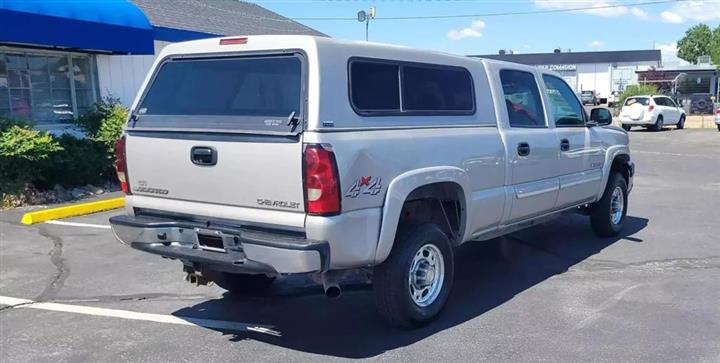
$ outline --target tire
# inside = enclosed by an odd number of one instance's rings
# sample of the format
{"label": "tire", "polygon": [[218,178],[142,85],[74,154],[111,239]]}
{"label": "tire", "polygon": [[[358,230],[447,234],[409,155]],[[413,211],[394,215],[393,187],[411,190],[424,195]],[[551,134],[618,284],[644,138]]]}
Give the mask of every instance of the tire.
{"label": "tire", "polygon": [[[600,200],[592,205],[590,217],[592,229],[595,234],[600,237],[610,237],[618,235],[623,227],[627,211],[628,196],[627,191],[627,184],[622,174],[613,171],[609,179],[603,195]],[[619,214],[613,214],[613,208],[620,208]],[[622,200],[618,200],[615,194],[621,195]]]}
{"label": "tire", "polygon": [[[430,223],[413,223],[399,228],[391,253],[383,263],[376,267],[373,276],[373,286],[379,313],[389,324],[402,328],[412,328],[427,324],[437,316],[444,306],[451,289],[454,277],[454,259],[452,247],[448,238],[438,225]],[[432,266],[430,278],[429,286],[422,286],[422,290],[416,288],[429,282],[420,280],[423,266]]]}
{"label": "tire", "polygon": [[685,117],[685,115],[682,115],[676,126],[676,129],[684,129]]}
{"label": "tire", "polygon": [[720,131],[720,124],[717,125],[718,131]]}
{"label": "tire", "polygon": [[235,295],[247,295],[256,294],[268,289],[274,281],[276,277],[269,277],[265,275],[235,274],[211,270],[206,270],[202,272],[208,279],[212,281],[220,287]]}
{"label": "tire", "polygon": [[662,115],[659,115],[656,120],[655,124],[653,126],[653,131],[660,131],[662,130],[664,125],[663,123],[663,119]]}
{"label": "tire", "polygon": [[632,126],[627,124],[622,124],[622,128],[626,131],[630,131]]}

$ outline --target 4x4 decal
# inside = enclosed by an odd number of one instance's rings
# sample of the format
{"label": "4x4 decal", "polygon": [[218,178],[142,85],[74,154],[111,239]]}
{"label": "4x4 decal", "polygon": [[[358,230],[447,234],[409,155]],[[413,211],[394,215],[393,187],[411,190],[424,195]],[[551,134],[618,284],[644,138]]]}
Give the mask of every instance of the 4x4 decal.
{"label": "4x4 decal", "polygon": [[344,196],[351,198],[355,198],[361,195],[371,195],[373,196],[379,194],[382,189],[382,180],[378,177],[374,178],[371,176],[362,176],[354,183],[351,186],[347,191]]}

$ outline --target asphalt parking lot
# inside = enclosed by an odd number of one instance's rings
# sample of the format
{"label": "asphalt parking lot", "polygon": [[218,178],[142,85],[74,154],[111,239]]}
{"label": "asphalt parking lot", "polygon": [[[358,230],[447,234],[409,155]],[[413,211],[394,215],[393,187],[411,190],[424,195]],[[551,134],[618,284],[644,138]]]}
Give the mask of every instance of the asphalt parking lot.
{"label": "asphalt parking lot", "polygon": [[663,132],[634,131],[629,134],[637,171],[624,233],[619,238],[600,239],[593,236],[587,218],[576,214],[496,240],[463,246],[458,250],[456,280],[449,302],[438,321],[417,331],[399,331],[387,327],[375,313],[371,289],[356,286],[335,300],[328,300],[303,280],[282,281],[269,295],[235,299],[216,286],[193,287],[183,280],[180,263],[135,251],[116,242],[106,220],[120,210],[64,220],[78,225],[41,224],[23,227],[18,222],[21,211],[0,212],[0,304],[0,360],[4,362],[87,361],[323,361],[344,358],[364,358],[389,361],[617,361],[720,362],[720,133],[711,129],[681,130],[667,129]]}

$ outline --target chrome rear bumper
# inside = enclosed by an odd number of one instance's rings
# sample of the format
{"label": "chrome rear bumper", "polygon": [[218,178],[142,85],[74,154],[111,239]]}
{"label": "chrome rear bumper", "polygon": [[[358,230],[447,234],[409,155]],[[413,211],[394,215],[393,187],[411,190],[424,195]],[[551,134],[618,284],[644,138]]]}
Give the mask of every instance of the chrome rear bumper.
{"label": "chrome rear bumper", "polygon": [[[181,260],[185,263],[197,265],[221,271],[236,273],[267,274],[278,274],[321,272],[328,270],[330,253],[329,244],[325,241],[308,240],[302,235],[276,231],[221,224],[210,221],[202,221],[142,216],[131,216],[123,215],[110,218],[112,230],[119,241],[141,251]],[[206,238],[215,242],[213,246],[203,242]]]}

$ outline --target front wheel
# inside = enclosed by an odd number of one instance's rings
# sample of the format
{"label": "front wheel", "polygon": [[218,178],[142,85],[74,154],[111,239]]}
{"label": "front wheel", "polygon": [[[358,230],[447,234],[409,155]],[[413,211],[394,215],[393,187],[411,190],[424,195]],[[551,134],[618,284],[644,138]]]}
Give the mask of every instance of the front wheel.
{"label": "front wheel", "polygon": [[682,115],[680,119],[677,124],[676,128],[678,129],[682,129],[684,128],[685,120],[685,115]]}
{"label": "front wheel", "polygon": [[630,131],[631,129],[631,125],[626,124],[622,124],[622,128],[626,131]]}
{"label": "front wheel", "polygon": [[410,224],[399,229],[393,248],[388,258],[374,270],[373,282],[377,305],[380,314],[391,324],[398,327],[409,328],[420,326],[429,322],[438,315],[447,300],[454,279],[454,256],[449,239],[438,225],[430,223]]}
{"label": "front wheel", "polygon": [[590,215],[592,228],[595,234],[601,237],[607,237],[616,236],[622,230],[626,215],[628,195],[627,190],[627,184],[622,174],[613,171],[609,179],[603,195],[600,200],[592,205]]}

